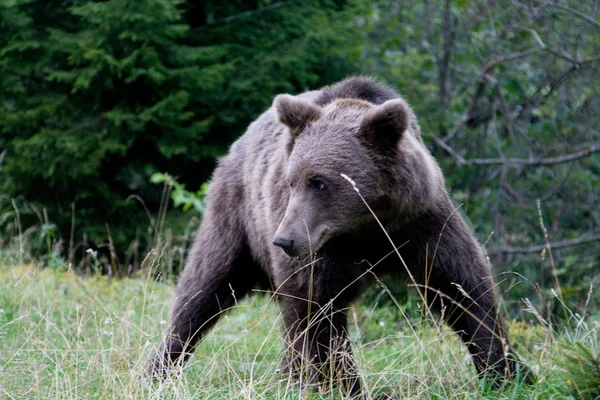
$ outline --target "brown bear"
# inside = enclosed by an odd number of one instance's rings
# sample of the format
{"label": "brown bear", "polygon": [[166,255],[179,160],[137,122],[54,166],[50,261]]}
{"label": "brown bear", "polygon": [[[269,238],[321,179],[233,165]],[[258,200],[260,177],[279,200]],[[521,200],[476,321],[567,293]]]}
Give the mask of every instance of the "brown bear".
{"label": "brown bear", "polygon": [[360,393],[360,382],[353,363],[347,331],[347,309],[379,275],[390,275],[412,281],[431,310],[443,311],[443,316],[468,347],[480,376],[491,373],[496,380],[513,377],[519,371],[527,376],[526,368],[512,355],[498,315],[497,301],[490,267],[471,229],[460,216],[448,195],[441,170],[423,142],[417,120],[409,105],[394,90],[370,78],[353,77],[327,88],[295,96],[277,95],[271,108],[261,115],[220,161],[210,184],[205,214],[178,285],[167,334],[147,367],[152,375],[163,376],[176,363],[184,363],[200,339],[228,307],[255,288],[272,289],[283,312],[285,348],[284,369],[293,374],[306,373],[312,382],[338,382],[352,393]]}

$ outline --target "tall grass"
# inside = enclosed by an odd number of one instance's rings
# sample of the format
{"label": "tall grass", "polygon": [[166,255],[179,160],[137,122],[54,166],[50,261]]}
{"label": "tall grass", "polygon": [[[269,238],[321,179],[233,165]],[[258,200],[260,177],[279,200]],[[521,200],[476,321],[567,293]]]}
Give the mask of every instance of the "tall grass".
{"label": "tall grass", "polygon": [[[281,316],[270,296],[256,295],[242,301],[226,313],[216,327],[200,345],[184,371],[163,382],[155,382],[142,378],[143,365],[163,333],[169,309],[172,285],[156,281],[150,273],[147,279],[128,279],[108,281],[106,275],[83,278],[67,270],[40,269],[29,264],[0,267],[0,393],[7,398],[44,398],[79,399],[83,398],[252,399],[281,399],[344,398],[345,394],[337,391],[322,392],[307,390],[279,372],[282,347],[280,336]],[[561,398],[588,399],[598,395],[598,363],[600,326],[588,316],[569,312],[574,327],[554,328],[537,313],[538,322],[509,322],[508,327],[513,343],[538,376],[538,382],[530,386],[506,385],[499,392],[477,379],[466,349],[451,331],[435,320],[409,317],[403,301],[398,301],[399,307],[377,306],[389,293],[382,289],[372,300],[355,306],[351,313],[351,334],[359,371],[371,399],[389,395],[393,398]]]}
{"label": "tall grass", "polygon": [[[110,225],[106,224],[104,237],[100,243],[91,243],[84,229],[75,229],[85,223],[78,215],[75,204],[71,204],[71,223],[69,239],[63,239],[46,208],[40,209],[35,205],[23,199],[14,199],[0,194],[0,263],[20,265],[24,263],[33,263],[41,267],[60,268],[70,268],[82,274],[104,273],[111,277],[144,277],[148,270],[148,266],[152,265],[155,273],[165,279],[175,278],[183,269],[187,253],[194,233],[199,224],[200,218],[196,215],[182,215],[177,209],[171,217],[168,213],[174,181],[163,181],[163,192],[158,209],[151,212],[142,198],[136,195],[130,196],[127,201],[137,204],[145,213],[148,219],[140,221],[135,237],[127,246],[116,247]],[[75,231],[84,231],[80,238],[76,236]],[[178,227],[174,230],[170,225],[170,222]]]}

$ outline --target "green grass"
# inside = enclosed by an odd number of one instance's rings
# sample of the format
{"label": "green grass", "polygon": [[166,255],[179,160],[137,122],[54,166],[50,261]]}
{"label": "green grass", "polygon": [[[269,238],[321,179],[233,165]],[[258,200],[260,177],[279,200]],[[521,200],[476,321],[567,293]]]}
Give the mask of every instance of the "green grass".
{"label": "green grass", "polygon": [[[293,399],[342,398],[343,393],[303,391],[279,371],[281,350],[279,311],[267,295],[256,295],[242,301],[224,316],[201,344],[181,375],[166,382],[152,382],[140,377],[144,362],[158,343],[166,325],[173,285],[144,279],[107,281],[106,277],[81,278],[70,272],[20,266],[16,267],[0,267],[0,398],[114,399]],[[435,321],[419,322],[419,318],[409,318],[402,314],[410,310],[376,306],[363,302],[354,308],[350,320],[359,370],[373,398],[389,395],[396,399],[409,398],[445,399],[591,398],[589,393],[577,389],[589,383],[590,374],[585,370],[581,378],[576,372],[581,360],[575,355],[573,364],[563,363],[561,354],[567,353],[561,343],[581,342],[598,360],[598,325],[583,321],[579,328],[560,335],[550,333],[549,328],[521,323],[509,323],[509,329],[517,349],[538,376],[538,382],[531,386],[507,385],[500,391],[494,390],[476,378],[465,348],[447,328],[437,329]]]}

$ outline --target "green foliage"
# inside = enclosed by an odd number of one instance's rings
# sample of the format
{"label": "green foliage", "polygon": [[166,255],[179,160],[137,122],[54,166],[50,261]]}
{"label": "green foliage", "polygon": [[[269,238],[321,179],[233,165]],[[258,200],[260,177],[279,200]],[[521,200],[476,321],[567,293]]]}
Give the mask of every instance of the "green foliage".
{"label": "green foliage", "polygon": [[[426,142],[442,166],[450,191],[485,243],[503,290],[508,290],[509,306],[514,312],[522,298],[531,298],[541,307],[548,306],[553,310],[561,305],[550,289],[562,290],[561,294],[569,304],[582,307],[591,284],[600,285],[600,257],[597,240],[575,247],[531,250],[520,253],[505,253],[506,248],[522,248],[597,235],[600,230],[600,211],[598,197],[600,190],[600,154],[596,152],[574,160],[537,165],[526,163],[531,160],[546,160],[577,152],[600,143],[600,91],[597,77],[600,49],[600,31],[597,23],[584,17],[596,14],[597,5],[592,1],[509,3],[428,0],[401,3],[383,0],[372,3],[364,27],[368,45],[363,50],[363,71],[379,76],[399,89],[416,110]],[[596,306],[600,303],[600,296],[596,292],[590,302]],[[508,164],[501,160],[515,158],[527,161]],[[455,153],[446,151],[439,142]]]}
{"label": "green foliage", "polygon": [[[26,200],[39,209],[45,208],[56,228],[57,238],[69,238],[72,219],[71,204],[75,204],[75,239],[86,233],[89,246],[107,241],[107,223],[112,229],[114,243],[121,254],[132,242],[138,229],[146,229],[147,220],[138,202],[126,201],[131,193],[141,197],[150,210],[156,212],[161,200],[161,188],[148,180],[156,172],[167,171],[189,187],[197,188],[209,178],[216,159],[279,92],[295,92],[327,82],[321,76],[337,79],[345,73],[348,63],[341,57],[348,37],[342,17],[348,8],[326,0],[295,3],[284,6],[270,2],[204,2],[200,4],[178,0],[67,0],[51,3],[33,0],[14,0],[0,4],[0,151],[7,150],[0,174],[0,192]],[[36,223],[35,214],[24,214],[23,230]],[[186,205],[193,201],[175,188],[176,201]],[[340,71],[336,74],[330,66],[336,59]]]}
{"label": "green foliage", "polygon": [[579,398],[590,399],[597,399],[600,395],[600,355],[597,348],[592,348],[589,344],[581,342],[576,342],[561,345],[561,357],[559,361],[562,365],[564,369],[564,377],[574,396]]}
{"label": "green foliage", "polygon": [[180,183],[173,177],[168,174],[160,173],[154,173],[150,179],[152,183],[164,183],[171,187],[171,198],[175,207],[182,206],[183,211],[187,211],[193,207],[197,213],[203,213],[204,207],[203,199],[206,193],[209,184],[205,182],[197,192],[190,192],[185,189],[185,185]]}

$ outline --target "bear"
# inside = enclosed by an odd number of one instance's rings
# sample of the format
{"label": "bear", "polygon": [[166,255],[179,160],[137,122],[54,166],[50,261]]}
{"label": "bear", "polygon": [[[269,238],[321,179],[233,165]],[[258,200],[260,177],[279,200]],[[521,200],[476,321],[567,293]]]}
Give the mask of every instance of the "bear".
{"label": "bear", "polygon": [[370,77],[351,77],[331,86],[294,96],[285,93],[275,97],[272,107],[255,120],[218,163],[209,186],[203,218],[177,286],[167,332],[147,368],[147,373],[162,378],[176,365],[184,364],[202,337],[216,323],[221,313],[256,288],[273,292],[282,311],[284,350],[283,371],[297,377],[301,374],[314,383],[334,382],[353,395],[361,395],[361,383],[353,358],[347,327],[349,306],[384,274],[413,284],[429,309],[440,313],[467,346],[479,375],[492,377],[496,383],[519,375],[531,378],[531,374],[510,348],[498,311],[498,300],[490,266],[473,232],[449,198],[442,171],[424,143],[415,114],[409,104],[395,90]]}

